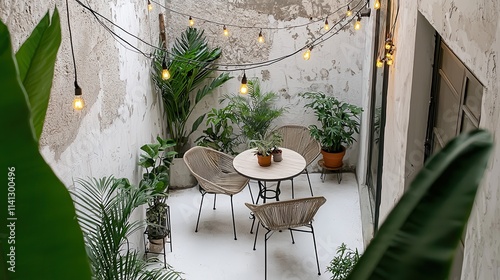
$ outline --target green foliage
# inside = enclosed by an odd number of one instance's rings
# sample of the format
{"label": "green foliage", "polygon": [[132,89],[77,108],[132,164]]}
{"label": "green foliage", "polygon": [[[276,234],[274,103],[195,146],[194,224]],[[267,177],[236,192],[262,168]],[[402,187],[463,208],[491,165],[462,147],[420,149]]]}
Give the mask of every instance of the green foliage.
{"label": "green foliage", "polygon": [[55,62],[57,54],[61,41],[60,19],[58,11],[56,7],[50,20],[48,12],[46,14],[32,32],[28,39],[25,41],[16,54],[16,58],[19,69],[20,78],[28,95],[36,136],[39,140],[42,131],[52,85]]}
{"label": "green foliage", "polygon": [[330,280],[345,280],[348,276],[358,261],[360,257],[357,249],[353,250],[347,247],[345,243],[342,243],[337,249],[337,253],[335,257],[331,261],[326,270],[332,274]]}
{"label": "green foliage", "polygon": [[304,107],[313,109],[314,113],[321,125],[321,127],[314,125],[309,126],[312,136],[321,143],[322,149],[327,152],[342,152],[344,144],[349,146],[355,141],[354,134],[359,132],[360,125],[359,120],[359,116],[363,110],[357,106],[343,102],[332,96],[328,96],[323,93],[317,92],[300,93],[300,96],[312,100]]}
{"label": "green foliage", "polygon": [[[52,82],[52,74],[45,76],[44,73],[51,73],[54,65],[53,54],[57,52],[60,39],[59,19],[57,9],[55,9],[50,24],[47,23],[48,13],[36,29],[41,34],[40,42],[34,44],[31,37],[23,46],[23,52],[30,53],[33,61],[23,54],[18,54],[18,60],[26,65],[30,65],[27,75],[43,75],[44,78],[37,82],[38,87],[31,87],[32,82],[25,78],[26,85],[30,90],[30,99],[25,89],[18,69],[26,69],[26,66],[18,66],[12,50],[10,36],[6,25],[0,21],[0,83],[2,90],[0,97],[0,126],[3,132],[0,138],[0,166],[4,173],[4,184],[0,189],[0,197],[5,200],[1,202],[0,213],[0,279],[90,279],[91,275],[88,261],[86,256],[83,235],[75,218],[75,210],[72,200],[66,188],[45,161],[38,149],[38,139],[40,131],[34,129],[33,124],[40,129],[44,116],[47,104],[38,104],[47,102]],[[11,247],[15,247],[15,273],[8,270],[11,266],[6,258],[11,251]],[[15,223],[15,245],[9,237],[11,232],[7,225]],[[40,109],[37,115],[32,115],[32,108]],[[8,221],[8,217],[18,218],[14,221]]]}
{"label": "green foliage", "polygon": [[143,178],[140,183],[140,187],[150,196],[147,202],[149,206],[146,212],[148,239],[156,239],[163,238],[166,234],[167,229],[164,222],[166,218],[165,213],[166,206],[165,201],[169,184],[169,172],[171,163],[177,152],[172,150],[176,144],[174,140],[170,139],[163,139],[158,135],[157,140],[158,143],[146,144],[141,147],[142,153],[138,165],[144,168],[146,172],[143,174]]}
{"label": "green foliage", "polygon": [[[215,78],[211,77],[217,67],[213,63],[221,56],[221,48],[209,48],[204,32],[194,28],[187,28],[180,38],[177,38],[171,50],[173,57],[167,59],[167,66],[171,74],[171,78],[167,80],[162,80],[162,63],[166,54],[165,51],[159,50],[155,53],[153,65],[153,81],[160,92],[164,103],[164,109],[166,116],[168,134],[176,143],[175,151],[182,157],[182,150],[186,144],[190,135],[195,131],[204,120],[205,114],[198,117],[193,124],[189,131],[185,126],[190,116],[195,107],[206,95],[210,94],[217,88],[226,82],[231,78],[227,73],[221,74]],[[192,94],[193,92],[197,92],[193,98]]]}
{"label": "green foliage", "polygon": [[264,138],[271,125],[272,121],[283,115],[283,114],[288,109],[284,107],[278,108],[274,105],[278,98],[278,94],[274,92],[261,93],[260,83],[258,79],[248,81],[248,96],[237,95],[233,96],[225,96],[229,101],[231,111],[238,121],[238,125],[242,134],[247,140]]}
{"label": "green foliage", "polygon": [[130,222],[130,218],[133,211],[139,206],[145,203],[152,195],[144,188],[140,188],[130,185],[127,179],[116,179],[112,177],[105,177],[100,179],[76,180],[82,188],[77,188],[73,193],[76,199],[78,220],[85,235],[85,242],[93,274],[93,279],[113,280],[132,279],[181,279],[180,275],[169,266],[165,269],[152,268],[157,266],[158,262],[151,260],[143,260],[140,253],[130,249],[128,238],[134,232],[140,229],[142,225],[141,221]]}
{"label": "green foliage", "polygon": [[276,132],[274,132],[270,134],[260,138],[261,139],[253,139],[249,141],[249,144],[250,148],[255,148],[256,150],[255,154],[260,155],[266,156],[270,155],[274,151],[272,150],[277,150],[277,147],[282,144],[281,143],[283,138],[282,135]]}
{"label": "green foliage", "polygon": [[232,124],[238,123],[236,116],[231,111],[231,107],[227,105],[226,107],[219,109],[212,108],[207,115],[207,129],[203,130],[204,135],[200,136],[196,141],[197,145],[202,146],[209,147],[216,150],[224,152],[224,153],[233,155],[237,154],[234,150],[238,143],[238,137],[234,133]]}
{"label": "green foliage", "polygon": [[476,192],[487,165],[492,146],[492,137],[487,131],[477,130],[470,133],[463,134],[451,141],[440,151],[429,159],[412,183],[410,187],[390,213],[352,272],[348,279],[364,280],[369,279],[412,279],[440,280],[448,278],[454,254],[459,243],[473,205]]}

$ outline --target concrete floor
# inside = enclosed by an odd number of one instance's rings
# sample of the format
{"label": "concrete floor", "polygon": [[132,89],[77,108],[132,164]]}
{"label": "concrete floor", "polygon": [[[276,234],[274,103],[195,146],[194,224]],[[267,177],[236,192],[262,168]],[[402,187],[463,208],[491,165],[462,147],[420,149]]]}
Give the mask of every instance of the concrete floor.
{"label": "concrete floor", "polygon": [[[167,261],[174,269],[183,273],[186,280],[247,280],[264,279],[264,242],[263,238],[265,231],[260,228],[256,250],[252,250],[255,235],[249,233],[251,223],[250,212],[243,203],[252,201],[247,188],[233,198],[234,204],[236,227],[238,240],[234,240],[232,226],[229,196],[217,195],[217,210],[212,210],[214,195],[206,195],[201,215],[198,233],[194,232],[201,196],[197,188],[171,191],[168,202],[171,207],[173,252],[169,251],[167,243]],[[315,196],[324,196],[328,200],[319,210],[313,223],[315,230],[322,276],[317,276],[317,271],[311,234],[298,232],[294,232],[295,244],[291,244],[289,231],[277,232],[268,240],[268,280],[314,279],[330,279],[330,274],[324,270],[334,256],[337,247],[343,242],[349,247],[356,248],[361,252],[363,247],[360,209],[357,183],[353,173],[344,173],[342,182],[338,185],[336,175],[328,174],[323,184],[318,173],[310,174]],[[294,181],[296,198],[310,196],[306,175],[299,175]],[[291,199],[291,185],[289,180],[281,184],[281,200]],[[258,187],[256,182],[251,182],[252,191],[256,195]]]}

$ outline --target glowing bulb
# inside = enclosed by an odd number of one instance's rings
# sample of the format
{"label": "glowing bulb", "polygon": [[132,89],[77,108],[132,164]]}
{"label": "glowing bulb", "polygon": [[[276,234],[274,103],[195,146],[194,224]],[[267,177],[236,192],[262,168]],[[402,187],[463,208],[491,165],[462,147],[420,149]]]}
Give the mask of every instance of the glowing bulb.
{"label": "glowing bulb", "polygon": [[264,41],[265,41],[262,33],[262,29],[259,33],[258,42],[260,43],[264,43]]}
{"label": "glowing bulb", "polygon": [[328,23],[328,19],[327,18],[325,19],[324,28],[325,30],[329,30],[330,28]]}
{"label": "glowing bulb", "polygon": [[153,8],[152,4],[151,4],[150,0],[148,0],[148,4],[147,7],[148,5],[148,9],[150,12]]}
{"label": "glowing bulb", "polygon": [[304,52],[303,57],[304,60],[308,60],[310,59],[311,51],[312,47],[309,48]]}
{"label": "glowing bulb", "polygon": [[167,80],[170,79],[171,75],[167,67],[165,56],[162,63],[162,78],[163,80]]}
{"label": "glowing bulb", "polygon": [[242,94],[247,94],[248,92],[248,88],[246,75],[244,72],[244,74],[241,81],[240,92]]}
{"label": "glowing bulb", "polygon": [[190,27],[194,26],[195,23],[192,17],[190,15],[189,20],[189,25]]}
{"label": "glowing bulb", "polygon": [[84,101],[82,97],[82,90],[78,85],[76,81],[75,82],[75,95],[72,105],[75,110],[79,111],[83,109],[85,105]]}
{"label": "glowing bulb", "polygon": [[389,37],[386,41],[385,45],[385,49],[388,50],[389,50],[393,47],[393,43],[391,39]]}
{"label": "glowing bulb", "polygon": [[227,36],[225,37],[229,36],[229,32],[224,24],[223,28],[223,32],[224,36]]}
{"label": "glowing bulb", "polygon": [[361,29],[361,24],[360,20],[361,22],[361,18],[359,15],[354,25],[354,29],[357,30]]}
{"label": "glowing bulb", "polygon": [[388,59],[392,59],[393,56],[392,53],[388,52],[387,51],[386,56]]}
{"label": "glowing bulb", "polygon": [[348,6],[346,14],[347,18],[348,17],[352,16],[352,10],[351,10],[349,5]]}
{"label": "glowing bulb", "polygon": [[374,5],[374,9],[380,9],[381,5],[380,1],[379,0],[375,0]]}
{"label": "glowing bulb", "polygon": [[386,60],[386,64],[389,66],[392,66],[393,64],[393,60],[394,59],[390,58]]}
{"label": "glowing bulb", "polygon": [[384,65],[384,61],[379,58],[378,60],[377,58],[376,67],[378,68],[382,68]]}

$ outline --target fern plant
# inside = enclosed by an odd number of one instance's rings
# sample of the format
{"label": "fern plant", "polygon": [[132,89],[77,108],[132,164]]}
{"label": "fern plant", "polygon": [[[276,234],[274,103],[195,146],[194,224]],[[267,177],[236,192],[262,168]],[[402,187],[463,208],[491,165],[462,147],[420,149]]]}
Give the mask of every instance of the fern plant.
{"label": "fern plant", "polygon": [[344,242],[338,247],[336,256],[332,260],[326,270],[332,274],[330,280],[345,280],[348,276],[358,261],[360,257],[357,249],[353,250],[347,247],[347,246]]}

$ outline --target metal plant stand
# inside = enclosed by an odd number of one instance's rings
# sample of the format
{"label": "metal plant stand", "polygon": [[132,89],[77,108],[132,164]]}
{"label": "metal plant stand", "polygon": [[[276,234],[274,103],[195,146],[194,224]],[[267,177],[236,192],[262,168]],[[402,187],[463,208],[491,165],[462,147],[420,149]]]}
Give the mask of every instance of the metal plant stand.
{"label": "metal plant stand", "polygon": [[[166,269],[166,257],[165,244],[169,242],[170,248],[170,252],[172,252],[172,245],[171,228],[170,207],[167,205],[165,208],[166,223],[165,224],[166,232],[165,236],[160,240],[162,240],[162,244],[163,250],[159,253],[155,252],[151,252],[148,248],[147,244],[151,242],[147,239],[148,233],[148,229],[147,225],[145,230],[143,236],[145,249],[145,253],[144,255],[146,259],[149,253],[154,254],[162,254],[164,259],[164,266]],[[157,224],[161,224],[161,221],[158,221]],[[145,241],[148,240],[148,242]]]}
{"label": "metal plant stand", "polygon": [[339,167],[335,168],[327,167],[324,165],[324,160],[322,159],[318,161],[318,165],[322,168],[322,172],[320,177],[323,183],[326,177],[326,170],[333,171],[335,174],[336,172],[338,184],[340,184],[342,180],[342,169],[343,165]]}

